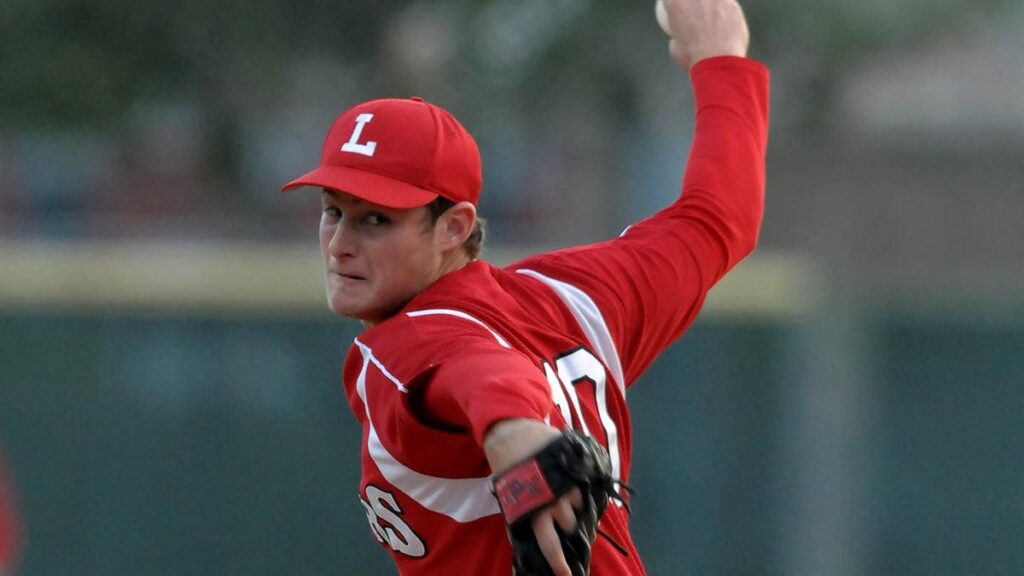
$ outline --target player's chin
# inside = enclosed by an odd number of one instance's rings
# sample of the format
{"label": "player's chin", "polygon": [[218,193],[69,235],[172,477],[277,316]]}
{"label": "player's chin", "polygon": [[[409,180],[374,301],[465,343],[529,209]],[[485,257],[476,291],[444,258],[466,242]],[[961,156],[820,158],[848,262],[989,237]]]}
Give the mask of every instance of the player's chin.
{"label": "player's chin", "polygon": [[354,319],[366,323],[376,324],[390,316],[389,307],[382,307],[376,299],[365,297],[358,297],[347,291],[328,291],[328,306],[334,314]]}
{"label": "player's chin", "polygon": [[361,319],[366,313],[369,306],[360,298],[355,297],[351,294],[343,290],[335,289],[328,289],[327,296],[327,301],[329,309],[335,314],[357,319]]}

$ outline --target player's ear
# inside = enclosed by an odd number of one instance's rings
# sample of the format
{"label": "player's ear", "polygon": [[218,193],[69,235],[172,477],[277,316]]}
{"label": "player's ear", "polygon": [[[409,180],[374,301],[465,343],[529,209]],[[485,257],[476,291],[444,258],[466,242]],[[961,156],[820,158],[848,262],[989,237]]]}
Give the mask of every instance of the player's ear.
{"label": "player's ear", "polygon": [[446,251],[456,249],[463,245],[473,230],[477,218],[476,209],[471,203],[464,201],[452,206],[441,215],[436,226],[436,231],[440,236],[441,248]]}

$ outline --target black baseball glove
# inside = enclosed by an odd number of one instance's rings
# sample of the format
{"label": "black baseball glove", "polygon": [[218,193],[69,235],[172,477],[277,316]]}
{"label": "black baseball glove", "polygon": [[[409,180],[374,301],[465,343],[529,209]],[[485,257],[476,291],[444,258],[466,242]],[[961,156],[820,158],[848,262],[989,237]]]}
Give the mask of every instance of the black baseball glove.
{"label": "black baseball glove", "polygon": [[598,533],[598,523],[611,498],[622,499],[616,489],[617,482],[611,477],[611,464],[607,452],[592,437],[582,436],[571,430],[565,430],[562,437],[555,440],[529,459],[514,466],[494,478],[494,489],[507,524],[509,537],[512,544],[514,572],[516,576],[553,576],[552,570],[540,549],[530,522],[536,513],[549,506],[573,488],[578,487],[582,494],[583,507],[576,511],[576,529],[568,534],[556,525],[565,558],[574,576],[586,576],[589,572],[592,545]]}

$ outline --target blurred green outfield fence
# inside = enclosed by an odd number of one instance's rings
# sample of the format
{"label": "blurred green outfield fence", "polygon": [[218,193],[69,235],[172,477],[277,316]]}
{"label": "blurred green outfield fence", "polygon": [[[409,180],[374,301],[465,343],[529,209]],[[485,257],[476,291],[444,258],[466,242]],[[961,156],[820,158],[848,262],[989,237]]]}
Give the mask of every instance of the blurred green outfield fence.
{"label": "blurred green outfield fence", "polygon": [[[394,574],[385,555],[372,538],[357,498],[359,433],[341,391],[340,362],[358,327],[323,311],[316,247],[88,245],[38,244],[0,247],[0,430],[18,485],[29,534],[21,575]],[[1024,573],[1024,387],[1024,321],[837,304],[804,264],[768,254],[747,261],[714,293],[700,322],[659,360],[629,394],[634,416],[634,534],[651,574],[763,575],[842,574],[942,575]]]}

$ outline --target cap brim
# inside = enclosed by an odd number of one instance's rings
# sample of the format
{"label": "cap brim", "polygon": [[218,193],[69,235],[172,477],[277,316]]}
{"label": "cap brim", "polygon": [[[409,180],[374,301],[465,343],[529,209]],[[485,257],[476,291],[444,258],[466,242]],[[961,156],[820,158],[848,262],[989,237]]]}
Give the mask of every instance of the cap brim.
{"label": "cap brim", "polygon": [[331,189],[350,194],[376,204],[392,208],[413,208],[425,205],[437,198],[439,194],[389,177],[370,172],[340,166],[322,165],[316,169],[284,185],[281,191],[286,192],[302,186],[312,186]]}

